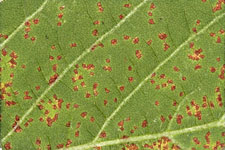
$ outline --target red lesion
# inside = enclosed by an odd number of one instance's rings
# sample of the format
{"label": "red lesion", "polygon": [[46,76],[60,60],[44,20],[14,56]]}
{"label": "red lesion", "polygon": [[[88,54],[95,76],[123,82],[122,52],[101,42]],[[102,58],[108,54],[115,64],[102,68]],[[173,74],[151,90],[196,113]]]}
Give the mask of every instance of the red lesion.
{"label": "red lesion", "polygon": [[10,142],[7,142],[4,146],[5,149],[8,150],[12,149],[13,148]]}
{"label": "red lesion", "polygon": [[70,44],[70,46],[71,48],[76,47],[77,47],[77,44],[74,42]]}
{"label": "red lesion", "polygon": [[116,45],[118,41],[117,39],[112,39],[111,42],[112,45]]}
{"label": "red lesion", "polygon": [[79,130],[75,131],[75,137],[79,137],[79,131],[77,131]]}
{"label": "red lesion", "polygon": [[139,38],[137,37],[135,37],[132,42],[134,43],[132,44],[138,44],[139,42]]}
{"label": "red lesion", "polygon": [[33,119],[31,118],[23,125],[26,127],[28,127],[29,126],[32,121],[33,123]]}
{"label": "red lesion", "polygon": [[99,136],[101,138],[106,138],[106,136],[107,136],[105,131],[102,131]]}
{"label": "red lesion", "polygon": [[101,2],[98,2],[97,4],[99,12],[102,13],[104,10],[102,6]]}
{"label": "red lesion", "polygon": [[39,138],[37,138],[35,144],[39,146],[41,145],[41,139]]}
{"label": "red lesion", "polygon": [[67,142],[65,146],[68,148],[68,146],[69,148],[72,143],[72,140],[71,139],[67,139]]}
{"label": "red lesion", "polygon": [[217,94],[216,99],[218,106],[221,107],[223,106],[222,97],[220,90],[220,88],[218,86],[215,91],[217,91],[215,93]]}
{"label": "red lesion", "polygon": [[0,33],[0,40],[2,38],[7,39],[8,37],[8,35]]}
{"label": "red lesion", "polygon": [[134,78],[132,77],[128,77],[128,81],[130,82],[133,82],[134,80]]}
{"label": "red lesion", "polygon": [[183,117],[184,116],[180,114],[179,113],[176,117],[177,124],[181,125]]}
{"label": "red lesion", "polygon": [[125,9],[126,8],[130,8],[131,6],[131,4],[127,3],[128,4],[124,4]]}
{"label": "red lesion", "polygon": [[[25,27],[24,31],[25,31],[24,35],[24,39],[28,39],[30,36],[29,32],[31,31],[34,26],[32,25],[36,25],[39,24],[40,20],[37,18],[36,18],[31,21],[27,20],[29,21],[26,21],[24,25],[25,25]],[[33,42],[37,39],[36,38],[35,36],[31,36],[30,40]]]}
{"label": "red lesion", "polygon": [[25,100],[29,100],[33,98],[30,96],[29,95],[29,91],[25,91],[24,94],[25,94],[24,99]]}
{"label": "red lesion", "polygon": [[225,63],[220,69],[220,74],[217,76],[222,80],[224,80],[225,76],[224,78],[225,70]]}
{"label": "red lesion", "polygon": [[120,91],[124,91],[125,87],[125,85],[124,87],[123,85],[119,87]]}
{"label": "red lesion", "polygon": [[126,35],[124,35],[124,40],[129,40],[130,38],[130,36]]}
{"label": "red lesion", "polygon": [[193,141],[196,145],[202,144],[201,143],[197,137],[195,137],[194,136]]}
{"label": "red lesion", "polygon": [[119,20],[120,18],[122,20],[124,17],[123,13],[122,15],[121,13],[119,16]]}
{"label": "red lesion", "polygon": [[141,50],[136,50],[135,54],[137,58],[137,59],[141,59],[143,55],[142,54]]}
{"label": "red lesion", "polygon": [[[13,50],[10,55],[11,58],[9,62],[11,68],[13,68],[17,66],[17,64],[16,60],[18,57],[18,56]],[[4,52],[3,50],[2,52]],[[3,56],[4,56],[4,55],[3,54]]]}
{"label": "red lesion", "polygon": [[57,79],[59,77],[58,73],[56,73],[50,77],[49,81],[49,85],[53,84]]}
{"label": "red lesion", "polygon": [[143,128],[147,127],[148,123],[147,119],[146,121],[145,119],[142,123],[142,128]]}
{"label": "red lesion", "polygon": [[149,24],[155,24],[155,23],[154,19],[150,18],[152,19],[149,19],[148,23],[149,21]]}
{"label": "red lesion", "polygon": [[103,68],[106,72],[107,71],[111,72],[112,71],[112,67],[108,65],[104,65],[106,66],[103,66]]}
{"label": "red lesion", "polygon": [[224,0],[217,0],[216,4],[213,8],[212,10],[214,13],[218,11],[222,10],[222,6],[223,4],[224,6],[225,2]]}
{"label": "red lesion", "polygon": [[138,150],[139,148],[136,144],[132,143],[133,144],[126,144],[126,148],[129,150]]}
{"label": "red lesion", "polygon": [[98,30],[96,29],[95,28],[92,32],[93,37],[94,36],[98,36]]}
{"label": "red lesion", "polygon": [[14,132],[18,133],[21,132],[22,132],[22,128],[18,125],[20,118],[17,114],[15,117],[15,120],[13,124],[12,125],[13,130],[14,128]]}
{"label": "red lesion", "polygon": [[92,116],[91,118],[90,116],[90,122],[94,122],[95,120],[96,119]]}
{"label": "red lesion", "polygon": [[211,37],[216,39],[216,43],[221,43],[222,42],[221,37],[222,36],[224,36],[225,31],[222,29],[221,29],[216,33],[212,32],[209,34]]}
{"label": "red lesion", "polygon": [[99,25],[101,23],[99,22],[101,21],[97,20],[92,23],[95,25]]}
{"label": "red lesion", "polygon": [[69,120],[66,124],[66,127],[70,127],[71,126],[71,122]]}
{"label": "red lesion", "polygon": [[170,47],[170,46],[166,41],[166,40],[168,36],[166,33],[159,33],[158,36],[159,39],[163,41],[164,51],[167,51]]}
{"label": "red lesion", "polygon": [[158,35],[159,39],[164,40],[166,40],[167,36],[167,34],[163,33],[159,33]]}
{"label": "red lesion", "polygon": [[87,114],[87,112],[83,112],[80,114],[82,118],[86,118]]}

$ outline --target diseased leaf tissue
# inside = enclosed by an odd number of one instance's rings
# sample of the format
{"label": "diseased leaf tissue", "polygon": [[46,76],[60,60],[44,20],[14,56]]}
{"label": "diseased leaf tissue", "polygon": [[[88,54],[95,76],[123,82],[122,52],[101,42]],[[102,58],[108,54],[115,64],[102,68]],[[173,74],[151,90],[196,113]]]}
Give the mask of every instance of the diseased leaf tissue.
{"label": "diseased leaf tissue", "polygon": [[225,43],[225,0],[5,0],[0,3],[0,35],[1,65],[0,69],[1,77],[1,114],[0,118],[1,128],[1,145],[4,150],[53,150],[57,149],[80,150],[146,150],[150,149],[161,150],[221,150],[225,148],[224,78],[225,66],[224,59]]}

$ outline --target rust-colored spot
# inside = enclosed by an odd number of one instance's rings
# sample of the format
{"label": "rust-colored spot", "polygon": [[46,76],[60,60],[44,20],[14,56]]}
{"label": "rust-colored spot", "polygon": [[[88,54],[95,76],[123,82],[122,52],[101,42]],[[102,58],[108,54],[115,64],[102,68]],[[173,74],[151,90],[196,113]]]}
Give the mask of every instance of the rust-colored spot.
{"label": "rust-colored spot", "polygon": [[203,67],[201,65],[197,64],[194,69],[197,70],[201,69]]}
{"label": "rust-colored spot", "polygon": [[5,149],[8,150],[12,149],[11,143],[9,142],[7,142],[4,146]]}
{"label": "rust-colored spot", "polygon": [[66,124],[66,127],[70,127],[71,123],[69,120]]}
{"label": "rust-colored spot", "polygon": [[166,43],[164,43],[164,51],[167,51],[170,47],[171,46]]}
{"label": "rust-colored spot", "polygon": [[148,40],[146,43],[150,46],[152,42],[152,40]]}
{"label": "rust-colored spot", "polygon": [[157,36],[162,40],[165,40],[167,38],[167,34],[163,33],[161,33]]}
{"label": "rust-colored spot", "polygon": [[126,35],[124,35],[124,40],[126,40],[130,39],[130,36]]}
{"label": "rust-colored spot", "polygon": [[104,131],[100,133],[99,137],[102,138],[106,138],[106,132]]}
{"label": "rust-colored spot", "polygon": [[95,36],[99,35],[98,34],[98,30],[96,29],[92,31],[92,35]]}
{"label": "rust-colored spot", "polygon": [[100,1],[99,3],[98,1],[97,5],[100,13],[102,13],[104,10]]}
{"label": "rust-colored spot", "polygon": [[41,142],[40,138],[36,139],[36,140],[35,144],[39,146],[40,146]]}
{"label": "rust-colored spot", "polygon": [[142,126],[143,128],[147,127],[148,123],[147,120],[145,120],[142,122]]}
{"label": "rust-colored spot", "polygon": [[200,142],[197,137],[194,137],[193,140],[195,144],[199,145],[200,143]]}
{"label": "rust-colored spot", "polygon": [[55,82],[59,75],[57,73],[55,74],[54,75],[50,77],[49,84],[50,85]]}
{"label": "rust-colored spot", "polygon": [[176,123],[180,125],[183,118],[183,116],[179,114],[180,115],[177,115],[176,121],[178,122]]}
{"label": "rust-colored spot", "polygon": [[57,26],[61,26],[62,24],[63,23],[59,21],[57,24]]}
{"label": "rust-colored spot", "polygon": [[85,118],[87,116],[87,112],[82,112],[81,115],[82,118]]}
{"label": "rust-colored spot", "polygon": [[210,70],[213,74],[216,70],[216,68],[215,67],[211,67]]}
{"label": "rust-colored spot", "polygon": [[149,24],[155,24],[154,19],[149,19],[148,23],[149,21]]}
{"label": "rust-colored spot", "polygon": [[152,16],[153,15],[152,12],[148,12],[148,16]]}
{"label": "rust-colored spot", "polygon": [[111,39],[111,44],[114,45],[118,44],[117,43],[117,39],[113,39],[112,41]]}
{"label": "rust-colored spot", "polygon": [[124,15],[120,14],[119,17],[122,21],[123,17],[124,19]]}
{"label": "rust-colored spot", "polygon": [[64,144],[58,144],[57,147],[57,149],[60,149],[64,147]]}
{"label": "rust-colored spot", "polygon": [[219,35],[217,38],[216,44],[217,43],[221,43],[221,39]]}
{"label": "rust-colored spot", "polygon": [[39,18],[38,20],[37,18],[33,20],[34,25],[35,24],[38,24],[39,22]]}
{"label": "rust-colored spot", "polygon": [[136,36],[133,40],[133,44],[138,44],[139,42],[139,38],[137,37]]}
{"label": "rust-colored spot", "polygon": [[72,47],[76,47],[78,45],[75,43],[71,43],[70,45],[71,49]]}
{"label": "rust-colored spot", "polygon": [[133,77],[128,77],[128,81],[131,82],[133,82]]}
{"label": "rust-colored spot", "polygon": [[97,20],[92,23],[95,25],[97,25],[101,23],[99,22],[101,21]]}
{"label": "rust-colored spot", "polygon": [[30,36],[26,33],[25,35],[24,33],[24,39],[28,39],[29,37]]}
{"label": "rust-colored spot", "polygon": [[17,133],[22,132],[22,128],[19,126],[17,126],[15,130],[13,131]]}
{"label": "rust-colored spot", "polygon": [[161,115],[160,118],[160,119],[162,122],[163,124],[165,121],[165,117]]}
{"label": "rust-colored spot", "polygon": [[33,97],[29,96],[29,92],[27,90],[26,92],[25,90],[24,95],[25,93],[24,100],[28,100],[33,99],[31,98]]}
{"label": "rust-colored spot", "polygon": [[152,10],[156,8],[155,4],[153,3],[151,3],[150,8]]}
{"label": "rust-colored spot", "polygon": [[155,105],[158,106],[159,106],[159,101],[155,101]]}
{"label": "rust-colored spot", "polygon": [[95,120],[94,116],[93,118],[92,116],[90,119],[90,122],[94,122]]}
{"label": "rust-colored spot", "polygon": [[193,29],[192,27],[192,31],[195,33],[197,33],[197,30],[195,26]]}
{"label": "rust-colored spot", "polygon": [[137,58],[140,59],[142,56],[141,50],[136,50],[136,52],[135,53]]}
{"label": "rust-colored spot", "polygon": [[138,150],[140,148],[135,144],[133,143],[129,145],[127,144],[126,146],[128,150]]}
{"label": "rust-colored spot", "polygon": [[59,19],[62,19],[63,15],[63,13],[59,13],[58,16]]}
{"label": "rust-colored spot", "polygon": [[124,4],[124,7],[129,8],[131,7],[131,4]]}
{"label": "rust-colored spot", "polygon": [[124,91],[125,87],[126,86],[120,86],[119,90],[120,88],[120,91]]}

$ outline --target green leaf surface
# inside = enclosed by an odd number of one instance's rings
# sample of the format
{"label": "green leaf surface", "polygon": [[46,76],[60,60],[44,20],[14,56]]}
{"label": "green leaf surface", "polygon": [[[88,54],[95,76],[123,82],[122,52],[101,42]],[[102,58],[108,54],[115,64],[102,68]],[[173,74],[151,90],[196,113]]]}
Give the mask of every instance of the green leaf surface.
{"label": "green leaf surface", "polygon": [[4,150],[53,150],[58,149],[81,150],[145,150],[149,149],[162,150],[200,150],[205,149],[222,150],[225,146],[224,82],[225,65],[224,61],[225,43],[225,0],[6,0],[0,2],[0,43],[1,57],[0,61],[1,85],[1,145]]}

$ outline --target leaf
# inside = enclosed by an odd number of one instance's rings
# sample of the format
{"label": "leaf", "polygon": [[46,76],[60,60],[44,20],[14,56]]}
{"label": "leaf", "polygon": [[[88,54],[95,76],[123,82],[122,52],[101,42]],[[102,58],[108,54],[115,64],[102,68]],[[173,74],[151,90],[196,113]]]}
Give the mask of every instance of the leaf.
{"label": "leaf", "polygon": [[7,0],[0,3],[0,23],[1,75],[1,141],[3,149],[10,150],[32,149],[44,150],[65,149],[78,150],[89,149],[114,150],[163,149],[189,149],[193,150],[210,149],[218,150],[225,147],[224,132],[225,117],[224,112],[224,73],[225,69],[224,58],[224,37],[225,17],[224,0],[181,0],[177,1],[159,0],[125,0],[121,1],[97,0],[32,0],[28,1],[22,0]]}

